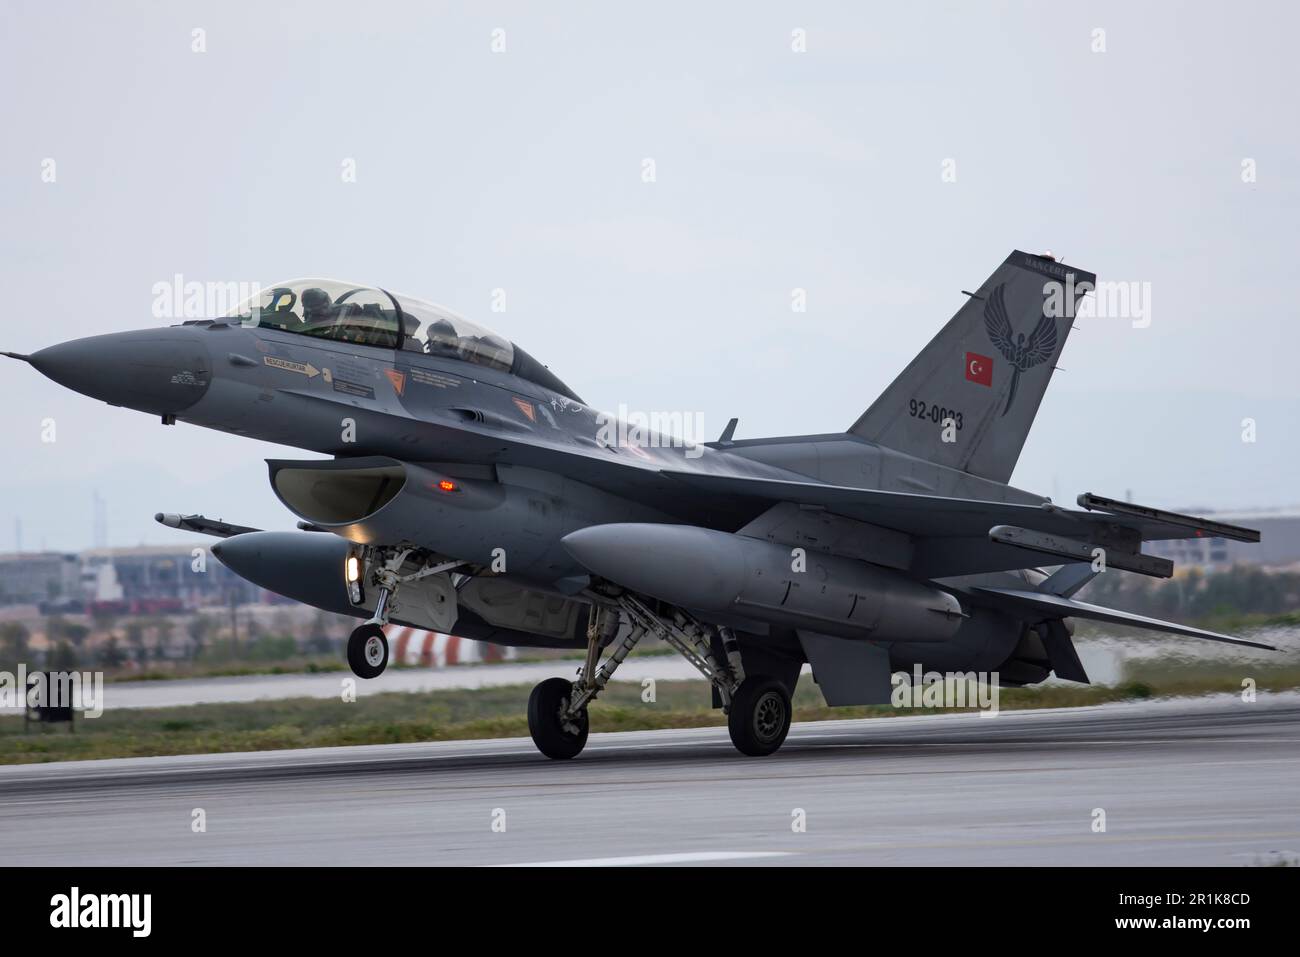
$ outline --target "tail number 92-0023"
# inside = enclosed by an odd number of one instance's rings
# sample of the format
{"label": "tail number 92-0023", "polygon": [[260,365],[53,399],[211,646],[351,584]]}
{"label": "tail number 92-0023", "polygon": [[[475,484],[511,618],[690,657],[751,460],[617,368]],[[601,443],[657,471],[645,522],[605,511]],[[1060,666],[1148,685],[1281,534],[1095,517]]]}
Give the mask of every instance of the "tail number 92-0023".
{"label": "tail number 92-0023", "polygon": [[910,414],[914,417],[928,420],[936,424],[945,424],[950,418],[954,422],[956,430],[961,430],[963,426],[963,416],[962,412],[945,408],[937,405],[933,405],[917,399],[911,399],[909,403]]}

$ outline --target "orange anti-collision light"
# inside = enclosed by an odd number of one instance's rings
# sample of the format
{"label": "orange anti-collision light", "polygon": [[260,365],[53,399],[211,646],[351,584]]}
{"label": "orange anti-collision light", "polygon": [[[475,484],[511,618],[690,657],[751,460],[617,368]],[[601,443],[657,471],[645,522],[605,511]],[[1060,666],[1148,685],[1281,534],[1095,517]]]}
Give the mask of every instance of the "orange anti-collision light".
{"label": "orange anti-collision light", "polygon": [[455,483],[445,479],[438,482],[438,488],[445,492],[455,491],[457,487]]}

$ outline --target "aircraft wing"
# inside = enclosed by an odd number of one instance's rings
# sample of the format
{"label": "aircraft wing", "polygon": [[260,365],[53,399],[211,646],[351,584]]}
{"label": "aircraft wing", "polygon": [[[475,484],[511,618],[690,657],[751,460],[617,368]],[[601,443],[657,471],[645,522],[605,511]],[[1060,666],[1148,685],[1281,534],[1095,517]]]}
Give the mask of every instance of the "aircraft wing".
{"label": "aircraft wing", "polygon": [[976,587],[969,590],[1024,617],[1026,612],[1040,612],[1044,620],[1064,618],[1082,618],[1145,629],[1183,635],[1267,650],[1277,650],[1274,646],[1206,630],[1095,605],[1060,596],[1037,591],[980,587]]}
{"label": "aircraft wing", "polygon": [[1258,531],[1200,518],[1130,504],[1089,494],[1079,496],[1080,511],[1048,503],[1034,505],[865,489],[808,482],[670,471],[664,474],[701,491],[818,507],[837,515],[911,536],[914,544],[909,570],[922,577],[939,578],[1043,565],[1045,555],[1072,562],[1091,561],[1097,548],[1105,549],[1107,565],[1159,577],[1172,575],[1172,562],[1140,553],[1142,542],[1208,536],[1258,542]]}
{"label": "aircraft wing", "polygon": [[986,533],[992,525],[1017,524],[1054,534],[1077,534],[1093,526],[1119,526],[1140,534],[1142,542],[1211,536],[1258,542],[1258,531],[1135,506],[1131,515],[1100,512],[1101,507],[1127,504],[1090,495],[1079,496],[1093,504],[1099,511],[1079,511],[1052,504],[1032,505],[847,487],[818,483],[706,474],[682,471],[664,471],[666,475],[703,490],[819,506],[837,514],[911,534],[955,536]]}

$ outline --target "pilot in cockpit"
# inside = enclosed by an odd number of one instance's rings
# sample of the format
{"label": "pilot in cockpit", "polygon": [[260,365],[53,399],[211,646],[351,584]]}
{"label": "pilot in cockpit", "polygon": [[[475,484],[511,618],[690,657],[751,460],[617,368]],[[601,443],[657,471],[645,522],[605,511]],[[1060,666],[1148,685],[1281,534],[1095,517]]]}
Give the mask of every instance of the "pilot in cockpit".
{"label": "pilot in cockpit", "polygon": [[426,351],[429,355],[457,358],[461,357],[457,333],[454,326],[448,320],[439,318],[428,325],[426,336],[427,340]]}
{"label": "pilot in cockpit", "polygon": [[303,321],[308,329],[323,329],[332,321],[332,304],[329,294],[320,288],[313,287],[303,290],[301,297],[303,312]]}

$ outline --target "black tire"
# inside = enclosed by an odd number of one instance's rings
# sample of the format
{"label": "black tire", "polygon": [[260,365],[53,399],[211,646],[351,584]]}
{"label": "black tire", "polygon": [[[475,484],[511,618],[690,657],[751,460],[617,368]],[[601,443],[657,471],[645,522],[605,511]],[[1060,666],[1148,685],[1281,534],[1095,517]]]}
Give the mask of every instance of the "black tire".
{"label": "black tire", "polygon": [[573,758],[584,749],[589,733],[589,721],[586,709],[570,722],[578,727],[576,734],[561,724],[560,710],[568,701],[573,692],[573,683],[563,678],[550,678],[536,685],[530,695],[527,711],[528,724],[531,736],[538,750],[548,758],[561,760]]}
{"label": "black tire", "polygon": [[385,670],[389,657],[389,650],[387,641],[381,626],[373,623],[367,623],[356,628],[349,637],[347,648],[347,660],[352,671],[359,677],[366,679],[372,679],[378,676]]}
{"label": "black tire", "polygon": [[743,754],[756,757],[772,754],[780,748],[788,733],[792,716],[792,706],[790,696],[783,683],[769,676],[755,675],[745,677],[733,698],[728,716],[728,727],[733,744]]}

